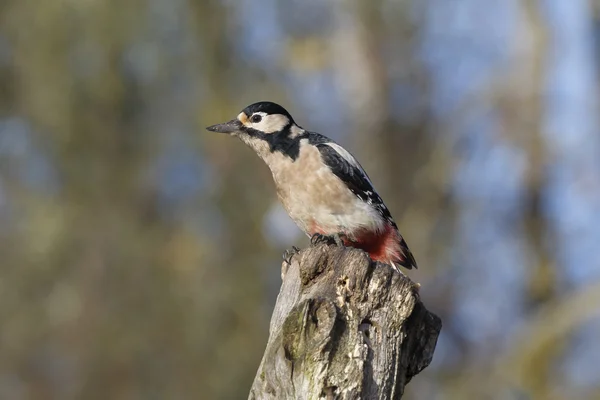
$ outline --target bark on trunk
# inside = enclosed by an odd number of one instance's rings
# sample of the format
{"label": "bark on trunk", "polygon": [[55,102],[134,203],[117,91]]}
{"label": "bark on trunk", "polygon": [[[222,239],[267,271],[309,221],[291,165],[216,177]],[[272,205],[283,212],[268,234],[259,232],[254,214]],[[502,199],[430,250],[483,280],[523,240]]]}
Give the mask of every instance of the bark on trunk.
{"label": "bark on trunk", "polygon": [[402,274],[383,264],[372,262],[366,253],[360,250],[323,244],[305,249],[293,257],[291,265],[283,264],[282,271],[283,281],[270,324],[270,335],[264,355],[251,389],[249,399],[401,399],[406,383],[430,363],[441,327],[440,319],[425,309],[419,298],[418,285]]}

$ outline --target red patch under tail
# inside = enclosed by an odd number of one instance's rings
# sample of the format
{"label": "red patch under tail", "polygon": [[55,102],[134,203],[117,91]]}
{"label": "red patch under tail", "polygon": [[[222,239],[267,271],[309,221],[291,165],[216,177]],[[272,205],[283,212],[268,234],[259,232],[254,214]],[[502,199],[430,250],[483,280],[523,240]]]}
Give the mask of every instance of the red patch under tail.
{"label": "red patch under tail", "polygon": [[408,269],[417,268],[416,262],[406,243],[395,227],[388,225],[384,231],[379,233],[371,232],[362,232],[355,235],[358,238],[354,241],[348,241],[347,245],[362,249],[368,253],[373,260],[389,264],[392,263],[403,266]]}
{"label": "red patch under tail", "polygon": [[[373,260],[388,264],[400,265],[408,269],[417,268],[416,262],[406,243],[395,226],[390,225],[386,225],[386,228],[381,232],[375,232],[366,230],[353,233],[355,240],[350,240],[344,237],[342,242],[347,246],[361,249],[368,253]],[[324,235],[330,235],[337,232],[326,232],[317,225],[313,223],[310,230],[311,235],[315,233],[320,233]]]}

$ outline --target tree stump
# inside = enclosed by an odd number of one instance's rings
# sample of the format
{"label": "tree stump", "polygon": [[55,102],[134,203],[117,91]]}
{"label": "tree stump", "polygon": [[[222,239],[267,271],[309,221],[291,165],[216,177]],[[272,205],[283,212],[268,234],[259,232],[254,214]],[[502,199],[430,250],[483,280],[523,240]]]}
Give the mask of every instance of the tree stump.
{"label": "tree stump", "polygon": [[400,399],[407,383],[431,362],[442,321],[435,315],[427,311],[419,299],[419,286],[404,275],[381,263],[373,262],[365,252],[357,249],[322,244],[303,250],[292,258],[292,265],[282,264],[283,281],[270,324],[270,334],[265,352],[251,389],[249,399]]}

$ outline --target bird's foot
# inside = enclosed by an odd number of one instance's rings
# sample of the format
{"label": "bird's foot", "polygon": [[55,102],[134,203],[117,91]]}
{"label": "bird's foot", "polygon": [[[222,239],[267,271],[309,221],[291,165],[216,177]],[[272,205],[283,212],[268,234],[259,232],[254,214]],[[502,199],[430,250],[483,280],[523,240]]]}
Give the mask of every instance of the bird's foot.
{"label": "bird's foot", "polygon": [[316,233],[311,236],[311,237],[310,241],[312,245],[317,245],[323,243],[327,244],[331,244],[335,243],[335,242],[332,236],[326,235],[320,233]]}
{"label": "bird's foot", "polygon": [[282,256],[284,261],[288,264],[291,265],[291,260],[293,256],[297,254],[300,250],[298,247],[294,246],[291,247],[293,248],[285,250]]}
{"label": "bird's foot", "polygon": [[347,236],[342,233],[335,233],[331,235],[324,235],[320,233],[316,233],[311,236],[311,244],[316,245],[322,243],[324,243],[329,245],[334,244],[338,246],[344,246],[343,238]]}

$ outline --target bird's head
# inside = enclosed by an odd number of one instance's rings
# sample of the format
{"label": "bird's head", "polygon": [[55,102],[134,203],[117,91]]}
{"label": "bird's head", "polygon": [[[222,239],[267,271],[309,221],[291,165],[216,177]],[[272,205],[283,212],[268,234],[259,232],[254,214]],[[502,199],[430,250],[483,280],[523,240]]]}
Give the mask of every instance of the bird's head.
{"label": "bird's head", "polygon": [[252,148],[264,159],[271,153],[279,151],[293,158],[297,153],[297,141],[305,131],[296,125],[290,113],[284,108],[276,103],[264,101],[252,104],[241,111],[236,118],[224,123],[213,125],[205,128],[210,131],[223,133],[238,137]]}
{"label": "bird's head", "polygon": [[236,118],[224,123],[213,125],[205,128],[210,131],[229,134],[237,136],[246,134],[250,136],[271,135],[279,134],[294,125],[294,121],[290,114],[281,106],[275,103],[266,101],[252,104],[240,112]]}

